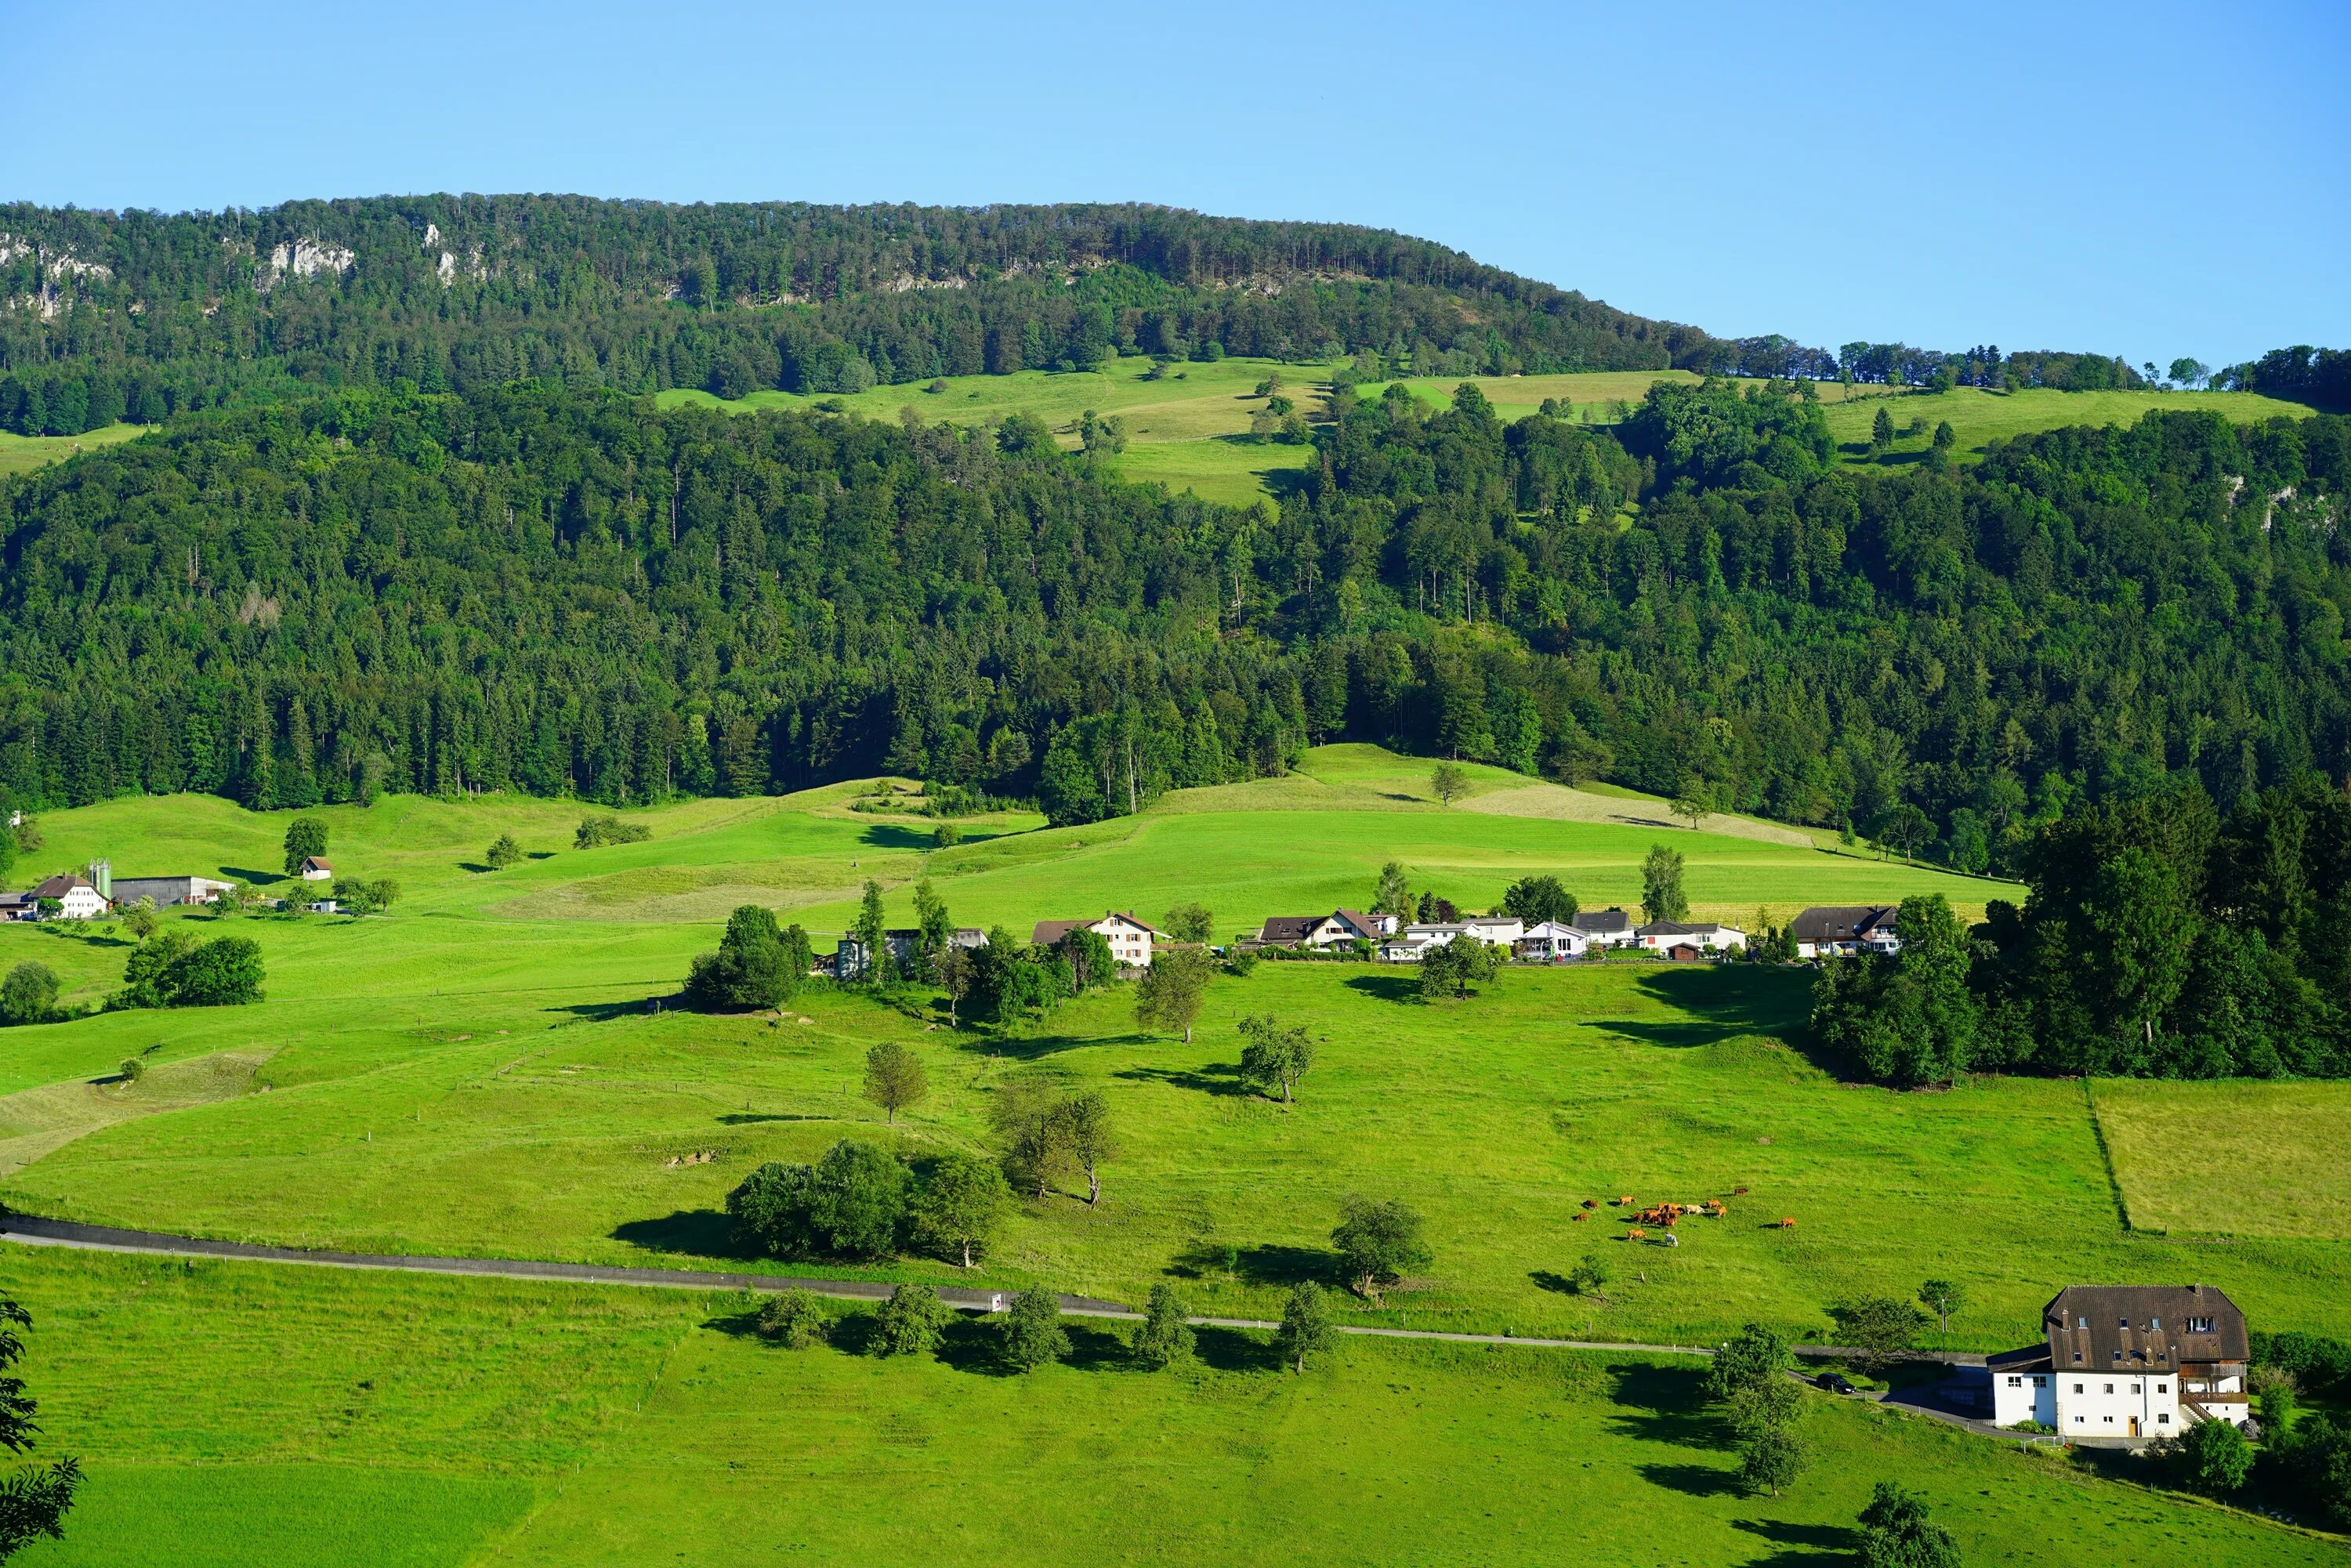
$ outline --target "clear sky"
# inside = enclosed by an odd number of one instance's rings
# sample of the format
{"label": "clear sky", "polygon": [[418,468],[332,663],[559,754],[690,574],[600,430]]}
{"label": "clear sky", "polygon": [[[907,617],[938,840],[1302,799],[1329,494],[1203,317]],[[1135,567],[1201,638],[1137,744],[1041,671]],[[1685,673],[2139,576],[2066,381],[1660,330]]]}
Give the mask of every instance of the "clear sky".
{"label": "clear sky", "polygon": [[1736,336],[1778,329],[1814,345],[1892,338],[1933,347],[2068,348],[2228,363],[2287,342],[2351,343],[2351,0],[2249,4],[1694,5],[1008,5],[448,4],[261,8],[119,0],[101,9],[0,0],[1,200],[177,210],[384,193],[554,191],[679,200],[993,202],[1138,198],[1233,215],[1345,220],[1411,232],[1631,309]]}

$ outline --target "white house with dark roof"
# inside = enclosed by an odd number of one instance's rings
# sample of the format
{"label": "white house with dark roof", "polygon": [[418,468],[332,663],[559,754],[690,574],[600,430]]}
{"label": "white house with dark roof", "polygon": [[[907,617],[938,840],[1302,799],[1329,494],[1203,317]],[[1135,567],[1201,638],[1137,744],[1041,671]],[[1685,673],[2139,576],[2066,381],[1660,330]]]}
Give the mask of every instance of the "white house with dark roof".
{"label": "white house with dark roof", "polygon": [[1987,1358],[1996,1426],[2035,1420],[2067,1438],[2116,1438],[2128,1442],[2176,1435],[2206,1419],[2222,1419],[2242,1428],[2252,1418],[2245,1385],[2250,1350],[2242,1312],[2217,1287],[2195,1286],[2071,1286],[2043,1308],[2044,1341]]}
{"label": "white house with dark roof", "polygon": [[1591,945],[1590,937],[1571,925],[1543,921],[1526,929],[1513,946],[1516,956],[1522,961],[1562,962],[1583,957]]}
{"label": "white house with dark roof", "polygon": [[1321,951],[1359,940],[1375,943],[1394,934],[1399,925],[1395,916],[1372,915],[1343,908],[1320,915],[1268,917],[1260,929],[1259,945]]}
{"label": "white house with dark roof", "polygon": [[1033,928],[1032,944],[1039,946],[1050,946],[1059,942],[1070,930],[1084,927],[1103,936],[1114,961],[1125,968],[1147,968],[1152,962],[1153,942],[1160,934],[1131,914],[1113,911],[1097,919],[1040,920]]}
{"label": "white house with dark roof", "polygon": [[1638,946],[1645,951],[1669,956],[1677,949],[1688,949],[1699,956],[1744,948],[1747,936],[1740,929],[1712,923],[1664,922],[1647,923],[1634,933]]}
{"label": "white house with dark roof", "polygon": [[1603,948],[1632,946],[1635,942],[1635,928],[1630,915],[1619,906],[1604,910],[1579,911],[1568,923],[1585,936],[1591,946]]}
{"label": "white house with dark roof", "polygon": [[60,905],[58,919],[93,919],[105,915],[110,907],[109,901],[90,882],[82,876],[62,873],[48,877],[32,889],[30,894],[37,907],[40,900],[57,900]]}
{"label": "white house with dark roof", "polygon": [[1869,953],[1892,953],[1899,951],[1900,940],[1896,929],[1897,908],[1892,905],[1873,904],[1848,906],[1815,906],[1805,909],[1792,920],[1789,928],[1799,959]]}

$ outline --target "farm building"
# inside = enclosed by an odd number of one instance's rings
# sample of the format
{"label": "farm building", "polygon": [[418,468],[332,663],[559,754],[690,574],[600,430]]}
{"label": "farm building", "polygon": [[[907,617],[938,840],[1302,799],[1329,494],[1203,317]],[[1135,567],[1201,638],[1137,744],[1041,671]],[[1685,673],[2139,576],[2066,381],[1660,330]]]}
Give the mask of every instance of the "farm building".
{"label": "farm building", "polygon": [[303,859],[298,871],[299,879],[306,882],[330,881],[334,873],[329,861],[325,856],[309,856]]}
{"label": "farm building", "polygon": [[[854,980],[864,977],[872,960],[862,941],[852,934],[838,940],[830,972],[837,979]],[[885,930],[882,937],[893,963],[902,970],[911,965],[921,949],[922,932],[916,928],[893,928]],[[977,927],[957,927],[949,938],[952,946],[967,949],[987,946],[987,933]]]}
{"label": "farm building", "polygon": [[1690,947],[1692,957],[1745,947],[1746,935],[1739,929],[1711,923],[1655,922],[1639,927],[1634,935],[1638,945],[1644,950],[1672,957],[1674,948]]}
{"label": "farm building", "polygon": [[1612,907],[1605,910],[1579,912],[1568,923],[1583,935],[1591,946],[1605,948],[1633,946],[1635,938],[1630,915],[1621,908]]}
{"label": "farm building", "polygon": [[1896,929],[1896,907],[1876,904],[1852,906],[1816,906],[1805,909],[1792,922],[1790,928],[1799,959],[1868,952],[1894,953],[1901,946]]}
{"label": "farm building", "polygon": [[2221,1419],[2242,1428],[2252,1418],[2245,1388],[2250,1340],[2242,1312],[2217,1287],[2191,1286],[2073,1286],[2063,1291],[2043,1308],[2045,1341],[1989,1357],[1995,1424],[2003,1426],[2036,1420],[2064,1437],[2144,1439],[2176,1434],[2206,1419]]}
{"label": "farm building", "polygon": [[0,893],[0,922],[29,921],[37,916],[37,904],[34,894],[27,893]]}
{"label": "farm building", "polygon": [[108,900],[90,882],[82,876],[62,873],[47,878],[31,890],[29,896],[37,904],[38,901],[55,899],[61,906],[57,918],[91,919],[104,915],[110,907]]}
{"label": "farm building", "polygon": [[1399,924],[1395,915],[1375,915],[1342,908],[1322,915],[1270,917],[1264,923],[1258,939],[1260,946],[1321,950],[1359,940],[1376,942],[1396,932]]}
{"label": "farm building", "polygon": [[1032,944],[1050,947],[1070,931],[1081,927],[1092,929],[1105,937],[1114,960],[1124,968],[1147,968],[1152,962],[1153,942],[1161,934],[1129,913],[1113,911],[1097,919],[1040,920],[1033,926]]}
{"label": "farm building", "polygon": [[127,907],[144,898],[152,900],[157,908],[185,904],[208,904],[232,889],[232,883],[187,874],[184,876],[114,878],[112,894],[116,904]]}

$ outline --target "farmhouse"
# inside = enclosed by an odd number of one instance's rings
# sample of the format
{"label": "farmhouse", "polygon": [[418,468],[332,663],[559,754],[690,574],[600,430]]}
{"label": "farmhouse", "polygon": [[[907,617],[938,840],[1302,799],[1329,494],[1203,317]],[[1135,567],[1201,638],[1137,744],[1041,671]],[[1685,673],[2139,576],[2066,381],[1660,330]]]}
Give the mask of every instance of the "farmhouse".
{"label": "farmhouse", "polygon": [[1386,962],[1419,962],[1429,946],[1449,942],[1470,929],[1464,924],[1408,925],[1384,941],[1379,951],[1380,957]]}
{"label": "farmhouse", "polygon": [[1861,952],[1894,953],[1901,946],[1896,929],[1896,908],[1887,904],[1846,906],[1816,906],[1805,909],[1790,924],[1798,958],[1808,959],[1831,956],[1849,956]]}
{"label": "farmhouse", "polygon": [[36,902],[53,899],[61,904],[58,918],[90,919],[104,915],[110,906],[103,894],[82,876],[60,873],[47,878],[33,889],[29,896]]}
{"label": "farmhouse", "polygon": [[[830,972],[836,978],[846,981],[859,979],[866,974],[873,959],[860,938],[852,934],[838,940]],[[883,932],[883,941],[894,966],[903,970],[911,966],[921,950],[922,932],[917,928],[891,928]],[[949,946],[966,950],[987,946],[987,933],[977,927],[958,927],[949,936]]]}
{"label": "farmhouse", "polygon": [[1591,943],[1587,936],[1572,925],[1551,922],[1544,922],[1528,928],[1513,945],[1516,956],[1524,961],[1562,962],[1583,957]]}
{"label": "farmhouse", "polygon": [[0,893],[0,922],[29,921],[37,917],[37,902],[31,893]]}
{"label": "farmhouse", "polygon": [[1995,1423],[2001,1427],[2034,1420],[2067,1437],[2154,1438],[2214,1418],[2244,1427],[2251,1419],[2245,1385],[2250,1343],[2242,1312],[2217,1287],[2191,1286],[2072,1286],[2063,1291],[2043,1308],[2045,1341],[1989,1357]]}
{"label": "farmhouse", "polygon": [[1510,946],[1515,944],[1525,932],[1524,923],[1518,916],[1494,915],[1483,916],[1468,915],[1459,924],[1479,940],[1490,946]]}
{"label": "farmhouse", "polygon": [[1639,927],[1634,935],[1641,949],[1672,957],[1684,956],[1676,950],[1688,949],[1687,956],[1693,959],[1712,953],[1743,948],[1747,943],[1744,932],[1735,928],[1710,923],[1695,924],[1666,921],[1655,922]]}
{"label": "farmhouse", "polygon": [[129,877],[113,880],[112,895],[116,903],[126,907],[136,904],[142,898],[151,899],[157,908],[185,904],[209,904],[232,889],[230,883],[193,875],[138,878]]}
{"label": "farmhouse", "polygon": [[329,860],[323,856],[309,856],[304,858],[299,866],[298,874],[300,881],[312,882],[331,880],[334,873]]}
{"label": "farmhouse", "polygon": [[1136,968],[1148,967],[1152,961],[1153,941],[1161,934],[1129,913],[1111,912],[1098,919],[1040,920],[1035,924],[1031,942],[1038,946],[1051,946],[1071,930],[1084,927],[1103,936],[1114,960],[1123,967]]}
{"label": "farmhouse", "polygon": [[1270,917],[1264,923],[1258,940],[1261,946],[1321,950],[1359,940],[1375,942],[1397,930],[1397,917],[1386,915],[1375,915],[1341,908],[1323,915]]}
{"label": "farmhouse", "polygon": [[1635,940],[1633,925],[1627,913],[1618,906],[1603,911],[1582,911],[1571,918],[1570,925],[1583,935],[1591,946],[1604,948],[1632,946]]}

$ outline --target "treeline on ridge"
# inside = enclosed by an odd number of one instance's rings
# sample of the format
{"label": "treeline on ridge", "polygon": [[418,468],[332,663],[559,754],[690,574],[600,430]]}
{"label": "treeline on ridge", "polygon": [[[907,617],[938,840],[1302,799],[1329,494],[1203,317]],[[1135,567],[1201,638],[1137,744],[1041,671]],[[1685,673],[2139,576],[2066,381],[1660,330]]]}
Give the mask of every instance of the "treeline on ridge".
{"label": "treeline on ridge", "polygon": [[2345,421],[2328,415],[2237,430],[2211,413],[2156,413],[2133,429],[2062,431],[2011,442],[1965,471],[1932,458],[1904,473],[1839,471],[1817,408],[1796,390],[1657,387],[1616,435],[1537,415],[1505,427],[1472,388],[1433,414],[1399,391],[1368,402],[1340,393],[1314,468],[1279,503],[1239,511],[1116,481],[1025,417],[984,433],[798,414],[741,419],[531,384],[461,397],[363,393],[213,415],[7,484],[0,598],[0,786],[24,805],[79,804],[125,791],[213,790],[262,808],[405,790],[515,789],[630,804],[688,793],[761,793],[886,772],[1036,800],[1059,822],[1127,813],[1166,789],[1281,771],[1308,742],[1356,737],[1576,780],[1594,778],[1798,821],[1842,825],[1965,869],[2017,869],[2032,831],[2079,798],[2184,772],[2224,803],[2308,771],[2351,772],[2344,627],[2351,575],[2338,523],[2350,468]]}

